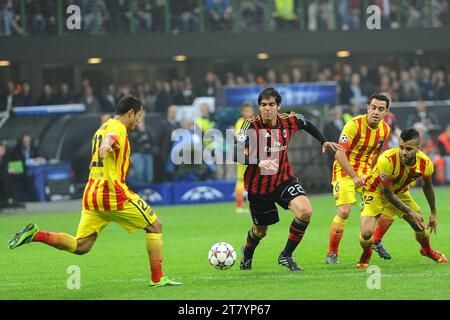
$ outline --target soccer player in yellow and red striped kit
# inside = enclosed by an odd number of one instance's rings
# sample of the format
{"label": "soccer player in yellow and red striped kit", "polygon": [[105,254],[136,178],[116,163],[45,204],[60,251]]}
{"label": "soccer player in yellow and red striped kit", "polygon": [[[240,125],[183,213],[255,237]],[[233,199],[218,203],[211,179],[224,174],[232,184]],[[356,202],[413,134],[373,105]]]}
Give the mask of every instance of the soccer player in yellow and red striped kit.
{"label": "soccer player in yellow and red striped kit", "polygon": [[[387,142],[390,132],[390,127],[383,119],[389,109],[390,101],[387,96],[380,94],[374,94],[369,98],[367,108],[367,114],[355,117],[346,124],[343,129],[340,136],[339,143],[343,148],[336,152],[332,178],[333,192],[336,203],[337,213],[332,222],[330,233],[329,249],[326,259],[326,263],[331,264],[339,264],[338,253],[339,247],[350,212],[351,206],[356,204],[356,200],[355,196],[356,192],[362,194],[362,187],[365,181],[365,176],[369,174],[383,146]],[[378,244],[381,253],[388,253],[379,242]],[[380,219],[381,223],[385,219]],[[378,224],[381,228],[382,223]]]}
{"label": "soccer player in yellow and red striped kit", "polygon": [[37,225],[32,223],[16,234],[9,242],[9,247],[13,249],[30,242],[41,242],[56,248],[80,255],[88,253],[91,249],[101,231],[111,222],[116,222],[130,233],[143,228],[147,236],[147,250],[150,264],[151,274],[150,287],[181,285],[182,284],[163,276],[162,265],[163,248],[162,233],[162,224],[150,206],[136,194],[130,190],[126,184],[126,176],[130,163],[130,145],[128,139],[128,132],[133,131],[143,116],[142,102],[133,96],[125,96],[118,103],[116,114],[114,118],[107,121],[95,132],[92,142],[92,155],[89,178],[84,191],[81,217],[77,232],[76,237],[63,233],[56,233],[40,231]]}
{"label": "soccer player in yellow and red striped kit", "polygon": [[[432,184],[433,164],[429,157],[419,150],[420,146],[420,139],[419,132],[413,128],[402,130],[399,148],[390,149],[382,153],[371,173],[367,178],[364,188],[363,209],[361,213],[361,225],[360,242],[363,252],[357,265],[358,269],[366,269],[371,259],[374,230],[378,218],[383,214],[392,218],[397,216],[407,221],[415,232],[416,239],[421,246],[420,253],[438,263],[447,263],[448,259],[445,255],[432,249],[430,245],[430,232],[436,232],[437,224],[434,189]],[[409,191],[409,187],[417,178],[422,178],[422,187],[431,211],[428,226],[424,224],[419,205],[413,199]]]}
{"label": "soccer player in yellow and red striped kit", "polygon": [[[235,191],[236,211],[237,213],[241,213],[245,212],[244,205],[244,194],[245,190],[244,181],[244,174],[247,167],[248,166],[238,163],[236,165],[236,177],[237,179],[235,187]],[[240,110],[242,117],[237,120],[234,128],[235,132],[235,136],[238,136],[242,126],[246,120],[248,120],[252,117],[254,112],[253,105],[249,102],[244,102],[242,105]]]}

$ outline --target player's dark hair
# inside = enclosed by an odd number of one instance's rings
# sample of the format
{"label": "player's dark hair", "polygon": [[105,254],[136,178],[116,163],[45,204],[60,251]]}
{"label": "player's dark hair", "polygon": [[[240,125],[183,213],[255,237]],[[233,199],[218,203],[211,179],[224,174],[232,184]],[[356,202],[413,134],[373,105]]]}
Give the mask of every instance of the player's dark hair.
{"label": "player's dark hair", "polygon": [[262,100],[271,98],[271,97],[275,98],[275,103],[276,101],[277,105],[281,104],[282,100],[282,98],[278,91],[276,89],[269,87],[270,88],[265,88],[260,94],[258,98],[258,105],[260,105]]}
{"label": "player's dark hair", "polygon": [[382,94],[374,94],[369,97],[368,103],[369,107],[373,99],[375,99],[381,101],[385,101],[386,103],[386,108],[389,109],[390,105],[390,100],[386,95]]}
{"label": "player's dark hair", "polygon": [[116,115],[122,115],[126,114],[129,110],[134,110],[135,114],[136,113],[143,109],[142,103],[139,99],[131,95],[127,95],[127,96],[122,97],[117,104]]}
{"label": "player's dark hair", "polygon": [[420,135],[418,131],[414,128],[407,128],[402,131],[400,136],[403,141],[406,142],[411,140],[416,139],[419,141],[420,141]]}

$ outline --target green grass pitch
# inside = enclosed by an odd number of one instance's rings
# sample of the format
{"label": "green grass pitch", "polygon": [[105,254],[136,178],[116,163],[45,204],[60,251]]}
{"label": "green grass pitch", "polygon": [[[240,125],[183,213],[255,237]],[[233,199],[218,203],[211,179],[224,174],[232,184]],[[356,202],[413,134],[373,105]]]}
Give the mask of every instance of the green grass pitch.
{"label": "green grass pitch", "polygon": [[[371,265],[377,265],[381,272],[380,289],[369,289],[367,283],[371,274],[354,268],[361,251],[358,241],[359,223],[359,210],[354,208],[345,231],[340,250],[341,265],[330,266],[323,263],[328,247],[329,226],[335,213],[332,195],[310,196],[314,211],[312,220],[303,240],[293,255],[306,271],[293,273],[277,264],[277,258],[286,241],[293,214],[280,210],[280,222],[269,229],[268,235],[261,243],[256,252],[252,271],[239,271],[240,248],[251,225],[249,214],[236,214],[232,203],[197,206],[161,207],[155,210],[164,224],[164,270],[166,275],[184,283],[181,287],[152,288],[147,287],[149,271],[144,232],[129,234],[118,225],[111,224],[103,231],[91,252],[83,257],[59,251],[39,243],[32,243],[13,250],[7,249],[7,242],[11,235],[30,222],[35,222],[44,230],[74,234],[78,225],[79,213],[6,214],[0,215],[0,299],[162,299],[166,300],[191,299],[273,299],[450,299],[450,264],[441,265],[421,256],[412,231],[405,221],[397,220],[384,239],[384,244],[394,258],[389,261],[382,260],[374,253]],[[431,245],[437,250],[450,255],[450,188],[437,189],[438,233],[432,236]],[[238,261],[230,270],[220,271],[210,266],[207,259],[208,250],[212,244],[221,241],[230,242],[238,252]],[[79,266],[81,273],[81,290],[71,290],[67,289],[68,267],[74,265]],[[427,222],[429,212],[427,203],[420,189],[411,192],[422,208]]]}

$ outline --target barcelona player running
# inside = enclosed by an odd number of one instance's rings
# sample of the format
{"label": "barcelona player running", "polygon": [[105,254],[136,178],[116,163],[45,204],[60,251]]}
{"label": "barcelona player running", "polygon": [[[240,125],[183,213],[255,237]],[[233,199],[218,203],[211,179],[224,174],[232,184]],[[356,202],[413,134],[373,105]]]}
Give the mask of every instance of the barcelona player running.
{"label": "barcelona player running", "polygon": [[[236,175],[237,179],[235,187],[236,213],[242,213],[246,211],[244,208],[244,174],[247,166],[237,163],[236,166]],[[241,113],[242,117],[237,120],[235,124],[235,135],[238,135],[241,128],[246,119],[247,120],[250,119],[254,112],[252,103],[246,102],[241,106]]]}
{"label": "barcelona player running", "polygon": [[128,132],[134,130],[143,115],[142,103],[136,98],[132,96],[125,96],[118,103],[116,116],[106,122],[96,131],[92,141],[92,156],[89,179],[84,192],[81,218],[77,232],[76,237],[66,234],[41,231],[36,224],[30,224],[12,238],[9,242],[9,248],[14,249],[29,242],[41,242],[56,248],[80,255],[88,253],[91,249],[101,231],[111,222],[118,223],[130,233],[143,228],[147,235],[147,250],[149,258],[151,273],[150,287],[154,287],[182,285],[181,284],[163,276],[162,263],[163,248],[162,233],[162,224],[150,206],[136,194],[128,188],[125,181],[130,161],[130,145],[128,139]]}
{"label": "barcelona player running", "polygon": [[279,113],[281,106],[282,99],[279,93],[274,88],[266,88],[258,96],[259,114],[244,122],[235,143],[235,160],[240,163],[248,165],[244,176],[245,188],[248,192],[248,197],[253,226],[248,233],[246,244],[242,248],[241,270],[251,270],[254,252],[260,242],[266,235],[269,226],[279,222],[278,212],[275,204],[277,203],[285,209],[290,209],[295,215],[290,227],[289,237],[285,247],[278,257],[278,263],[292,271],[303,270],[292,257],[292,254],[302,239],[309,223],[312,213],[312,208],[304,190],[294,175],[288,159],[288,144],[293,134],[297,131],[302,129],[308,132],[322,144],[322,151],[329,150],[336,150],[341,147],[337,143],[327,142],[317,128],[302,115],[293,112],[287,113]]}
{"label": "barcelona player running", "polygon": [[[397,216],[407,221],[415,232],[416,239],[421,246],[420,253],[438,263],[447,263],[449,259],[445,255],[432,249],[430,245],[430,232],[436,232],[437,224],[434,189],[432,184],[433,164],[429,157],[419,150],[420,146],[420,137],[417,129],[412,128],[401,131],[399,148],[390,149],[381,154],[376,165],[368,177],[364,188],[363,209],[361,213],[361,225],[360,242],[363,252],[357,267],[361,269],[366,269],[370,261],[372,250],[374,228],[378,218],[383,214],[393,218]],[[427,228],[424,224],[419,205],[413,199],[409,191],[409,187],[417,178],[422,178],[422,187],[431,211]]]}
{"label": "barcelona player running", "polygon": [[[356,204],[356,200],[355,196],[356,192],[362,194],[362,187],[365,181],[365,176],[369,174],[383,146],[387,142],[390,132],[390,128],[383,119],[389,109],[390,101],[385,95],[375,94],[370,97],[368,102],[366,115],[356,116],[345,125],[340,136],[339,143],[343,148],[336,152],[332,178],[333,192],[336,203],[337,213],[332,222],[330,232],[329,250],[326,259],[326,263],[331,264],[339,264],[338,255],[339,246],[351,210],[351,206]],[[380,242],[377,242],[376,250],[382,258],[390,259],[390,255],[384,248]],[[383,233],[382,229],[386,228],[384,219],[379,219],[379,223],[377,227],[376,234]]]}

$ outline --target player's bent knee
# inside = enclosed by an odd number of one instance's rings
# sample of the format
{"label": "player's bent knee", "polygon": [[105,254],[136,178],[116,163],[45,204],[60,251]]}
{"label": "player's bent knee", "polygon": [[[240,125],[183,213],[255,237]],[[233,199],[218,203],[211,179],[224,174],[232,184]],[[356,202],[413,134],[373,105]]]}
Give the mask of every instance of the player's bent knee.
{"label": "player's bent knee", "polygon": [[261,228],[255,227],[253,230],[254,234],[259,238],[261,239],[265,237],[267,234],[267,228]]}
{"label": "player's bent knee", "polygon": [[362,229],[361,231],[361,235],[363,239],[368,240],[372,237],[373,233],[373,230],[366,229]]}
{"label": "player's bent knee", "polygon": [[157,219],[153,222],[153,223],[145,228],[145,231],[148,233],[162,233],[162,224],[161,220]]}
{"label": "player's bent knee", "polygon": [[345,220],[347,220],[350,214],[351,208],[351,206],[349,205],[342,205],[338,207],[337,213],[339,217]]}

